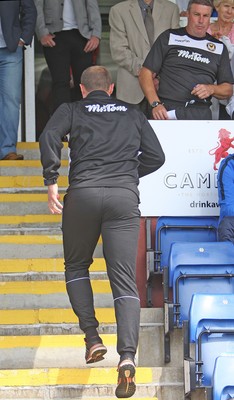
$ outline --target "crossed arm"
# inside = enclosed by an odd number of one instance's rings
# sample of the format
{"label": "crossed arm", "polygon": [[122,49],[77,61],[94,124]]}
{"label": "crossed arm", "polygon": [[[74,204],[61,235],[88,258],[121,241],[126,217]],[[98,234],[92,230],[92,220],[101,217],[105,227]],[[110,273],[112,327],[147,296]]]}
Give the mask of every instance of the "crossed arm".
{"label": "crossed arm", "polygon": [[[232,94],[232,85],[229,83],[223,83],[219,84],[197,84],[190,93],[196,96],[200,99],[205,99],[211,96],[215,97],[220,100],[229,98]],[[142,66],[139,76],[139,81],[142,89],[147,99],[150,104],[154,101],[161,102],[158,96],[157,91],[154,84],[152,71]],[[162,104],[152,109],[152,114],[154,119],[159,120],[164,120],[168,119],[167,111],[163,104]]]}

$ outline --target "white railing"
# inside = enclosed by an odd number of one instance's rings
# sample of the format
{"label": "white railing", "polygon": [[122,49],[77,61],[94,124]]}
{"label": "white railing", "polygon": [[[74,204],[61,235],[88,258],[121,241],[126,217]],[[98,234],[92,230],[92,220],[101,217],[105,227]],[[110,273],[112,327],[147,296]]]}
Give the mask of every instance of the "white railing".
{"label": "white railing", "polygon": [[23,96],[21,109],[20,122],[18,132],[18,141],[34,142],[36,137],[35,126],[35,77],[34,54],[34,41],[31,47],[29,45],[24,52],[24,72],[23,85],[24,83],[23,92],[24,96]]}

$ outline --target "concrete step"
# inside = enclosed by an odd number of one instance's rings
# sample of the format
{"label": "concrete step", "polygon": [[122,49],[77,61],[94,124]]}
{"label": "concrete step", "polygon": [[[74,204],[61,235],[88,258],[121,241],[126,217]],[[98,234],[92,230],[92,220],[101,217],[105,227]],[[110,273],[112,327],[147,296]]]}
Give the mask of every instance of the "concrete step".
{"label": "concrete step", "polygon": [[[77,318],[71,308],[38,308],[36,309],[22,309],[0,310],[0,325],[10,325],[49,324],[77,323]],[[112,324],[116,322],[115,319],[114,308],[96,308],[96,314],[97,318],[101,323],[108,324]]]}
{"label": "concrete step", "polygon": [[[0,258],[0,274],[21,273],[29,273],[27,272],[36,273],[45,273],[49,272],[58,273],[64,272],[64,258],[23,258],[19,259],[15,258],[8,259]],[[93,264],[90,267],[90,272],[102,272],[106,271],[106,266],[105,262],[103,258],[94,258]]]}
{"label": "concrete step", "polygon": [[[74,397],[78,400],[116,400],[116,396],[108,397],[110,396],[104,396],[92,397],[88,396],[88,397],[81,395],[83,397]],[[51,397],[46,397],[48,396],[47,394],[48,392],[46,387],[43,394],[43,397],[39,397],[42,399],[51,399]],[[135,397],[134,395],[134,400],[148,400],[153,398],[151,397]],[[28,398],[23,397],[25,398],[20,397],[20,399],[21,400],[28,400]],[[55,398],[58,400],[64,400],[65,398],[65,397],[61,398]],[[12,398],[10,399],[9,397],[7,398],[4,397],[4,400],[12,400]],[[158,400],[159,399],[154,396],[153,395],[154,400]],[[66,399],[67,400],[71,399],[71,397],[67,398],[66,396]],[[35,399],[35,396],[32,398]],[[18,398],[19,400],[19,397],[17,397]]]}
{"label": "concrete step", "polygon": [[[51,279],[49,274],[25,274],[23,280],[21,275],[17,274],[13,276],[9,274],[5,276],[3,275],[0,276],[0,284],[1,290],[0,295],[13,295],[22,294],[26,295],[35,294],[41,294],[66,293],[66,286],[64,281],[63,274],[57,274],[56,279]],[[99,279],[99,275],[98,273],[95,275],[96,279],[91,279],[91,284],[94,291],[92,292],[105,294],[106,293],[111,293],[110,283],[105,274],[105,278]],[[54,273],[52,277],[54,278]]]}
{"label": "concrete step", "polygon": [[[48,198],[47,193],[34,193],[31,189],[31,193],[1,193],[0,215],[14,215],[37,214],[44,214],[42,213],[48,214],[48,208],[47,204]],[[61,194],[61,200],[63,200],[63,194]],[[32,206],[29,212],[30,205]]]}
{"label": "concrete step", "polygon": [[[40,161],[41,160],[34,160],[2,161],[0,159],[0,175],[3,176],[14,176],[21,175],[25,176],[32,175],[32,176],[37,175],[41,175],[42,173],[42,165]],[[61,160],[61,164],[60,169],[59,171],[60,175],[66,175],[68,172],[69,163],[68,160]]]}
{"label": "concrete step", "polygon": [[[11,310],[0,310],[0,334],[2,337],[9,336],[18,336],[67,335],[76,335],[83,334],[79,327],[78,322],[76,317],[71,309],[57,309]],[[141,308],[141,314],[140,333],[139,342],[138,361],[140,366],[165,366],[164,360],[163,309],[157,309]],[[181,329],[175,329],[171,336],[171,360],[170,364],[166,364],[166,366],[182,367],[183,363],[183,338]],[[99,328],[100,334],[116,334],[116,327],[114,311],[112,308],[96,308],[96,314],[100,323]]]}
{"label": "concrete step", "polygon": [[[81,400],[116,400],[116,396],[114,394],[115,389],[111,390],[113,394],[105,396],[107,391],[105,386],[101,386],[95,390],[96,396],[90,395],[88,391],[84,390],[83,387],[54,387],[48,387],[46,386],[42,388],[16,388],[18,389],[10,388],[4,388],[0,389],[0,399],[9,400],[15,399],[26,400],[30,399],[33,400],[41,399],[46,400],[74,400],[72,399]],[[147,385],[144,391],[144,385],[138,385],[136,394],[132,398],[135,400],[147,400],[151,399],[158,400],[163,400],[167,399],[174,400],[184,400],[184,391],[181,385],[176,386],[175,384],[171,386],[167,385],[163,386]],[[206,400],[205,396],[195,400]],[[147,395],[143,392],[147,391]]]}
{"label": "concrete step", "polygon": [[56,224],[38,226],[40,225],[34,226],[24,226],[18,225],[20,226],[14,225],[9,225],[5,227],[0,226],[0,236],[1,236],[8,235],[6,236],[15,235],[19,235],[23,236],[25,235],[27,236],[32,235],[36,236],[37,235],[45,235],[49,236],[53,235],[60,236],[61,234],[61,223],[54,223]]}
{"label": "concrete step", "polygon": [[[49,280],[31,280],[25,281],[21,280],[13,281],[0,281],[0,302],[2,310],[26,309],[51,308],[60,308],[69,307],[70,305],[69,299],[66,290],[66,286],[64,280],[57,280],[53,281]],[[91,285],[93,289],[95,305],[100,308],[102,307],[106,308],[113,307],[113,300],[109,280],[101,279],[91,279]]]}
{"label": "concrete step", "polygon": [[[24,159],[27,160],[40,160],[39,142],[18,142],[17,147],[17,152],[24,155]],[[67,158],[68,160],[68,151],[69,153],[68,146],[68,145],[65,141],[63,144],[63,147],[61,151],[61,158],[66,160]],[[8,162],[10,161],[4,161],[4,163]]]}
{"label": "concrete step", "polygon": [[[75,334],[75,327],[64,327],[63,331],[56,329],[61,334],[20,335],[20,333],[26,333],[26,330],[18,329],[16,326],[12,328],[17,335],[2,335],[0,338],[0,364],[2,369],[19,368],[74,367],[84,367],[84,346],[83,333],[78,328]],[[138,351],[136,357],[137,366],[152,367],[183,367],[183,358],[182,354],[178,348],[178,341],[172,340],[172,347],[176,354],[176,359],[169,364],[164,364],[164,359],[163,344],[161,339],[162,333],[162,326],[158,323],[141,324],[140,329]],[[109,326],[104,329],[104,324],[99,330],[104,344],[108,347],[108,352],[106,358],[98,366],[115,366],[118,362],[118,356],[116,352],[116,327],[111,330]],[[181,330],[177,332],[182,337]],[[55,332],[55,327],[52,331]]]}
{"label": "concrete step", "polygon": [[[0,361],[1,369],[10,369],[25,368],[53,368],[57,367],[62,368],[83,368],[85,364],[84,359],[85,349],[84,338],[84,334],[75,334],[71,335],[63,334],[65,335],[15,336],[0,336]],[[98,363],[98,367],[109,367],[118,365],[119,357],[116,350],[117,338],[115,333],[109,334],[100,334],[104,343],[108,350],[104,360]],[[136,357],[136,362],[138,366],[160,366],[160,359],[156,348],[151,349],[148,342],[147,350],[145,345],[143,350],[140,344]],[[140,332],[140,337],[143,341],[146,335],[153,334],[155,327],[149,326],[141,327]]]}
{"label": "concrete step", "polygon": [[[24,234],[20,234],[15,231],[15,234],[9,235],[0,235],[0,250],[1,258],[9,258],[10,254],[11,258],[24,259],[26,254],[28,258],[63,258],[62,234],[52,234],[43,235],[43,233],[35,235]],[[99,258],[103,257],[101,242],[101,238],[94,252],[94,258]]]}
{"label": "concrete step", "polygon": [[[64,369],[60,368],[32,369],[0,370],[0,398],[10,398],[19,399],[23,397],[33,399],[41,398],[46,399],[66,399],[90,397],[109,396],[114,396],[116,386],[117,376],[116,367],[112,368],[103,367],[103,368],[88,366],[83,369],[77,368],[68,368]],[[182,368],[152,368],[136,367],[136,397],[158,397],[158,400],[168,399],[173,400],[183,399],[183,373]]]}
{"label": "concrete step", "polygon": [[[44,335],[42,336],[4,336],[0,337],[0,361],[1,369],[11,369],[24,368],[28,369],[33,368],[83,368],[85,365],[84,357],[85,353],[84,335]],[[104,360],[98,363],[98,367],[110,367],[118,364],[119,358],[116,349],[116,334],[106,334],[101,336],[104,343],[108,350]]]}
{"label": "concrete step", "polygon": [[[33,188],[44,187],[44,183],[42,175],[41,176],[38,172],[38,177],[37,175],[33,176],[28,175],[3,176],[0,176],[0,188],[4,188],[6,192],[6,188]],[[67,188],[68,184],[68,180],[67,176],[60,175],[58,179],[58,183],[59,187]]]}
{"label": "concrete step", "polygon": [[[50,216],[51,223],[54,221],[61,221],[61,215],[52,215],[49,213],[48,204],[47,188],[42,186],[41,190],[45,193],[30,193],[26,192],[22,193],[22,191],[14,193],[1,193],[0,196],[1,200],[0,205],[0,215],[6,218],[9,216],[15,216],[38,215],[44,215],[44,217]],[[64,193],[60,193],[60,200],[63,201]],[[14,191],[19,189],[12,188]],[[56,217],[52,219],[51,217]],[[32,191],[32,189],[29,190]]]}
{"label": "concrete step", "polygon": [[[0,310],[0,335],[16,335],[62,334],[75,334],[82,333],[77,323],[77,317],[73,318],[74,314],[70,307],[68,308],[58,309],[54,308],[33,310],[8,310]],[[163,310],[160,308],[141,308],[140,322],[142,327],[153,326],[163,326]],[[115,333],[115,323],[114,310],[109,308],[97,308],[97,314],[101,317],[99,320],[100,324],[99,329],[103,333],[113,333],[113,323]],[[107,326],[103,319],[106,320],[109,318],[109,324],[111,327],[109,331]]]}
{"label": "concrete step", "polygon": [[[21,272],[19,273],[0,273],[0,282],[10,282],[8,283],[17,282],[31,282],[29,281],[37,282],[41,281],[45,282],[51,282],[55,281],[64,282],[64,272],[27,272],[23,273]],[[102,271],[90,271],[90,277],[91,281],[103,281],[105,280],[109,282],[108,277],[106,272]]]}
{"label": "concrete step", "polygon": [[[47,194],[47,188],[46,186],[32,187],[23,186],[1,187],[0,185],[0,193],[1,195],[10,194]],[[60,194],[64,194],[66,191],[67,187],[61,187],[60,185]]]}
{"label": "concrete step", "polygon": [[38,230],[42,230],[43,227],[45,230],[52,229],[61,229],[62,219],[62,215],[42,214],[27,214],[23,215],[0,215],[0,232],[7,231],[13,231],[13,228],[19,232],[20,230],[25,232],[30,231],[30,229],[34,231]]}
{"label": "concrete step", "polygon": [[[70,307],[68,308],[56,308],[19,310],[0,310],[0,324],[1,330],[4,325],[28,325],[63,324],[77,324],[77,318]],[[163,324],[163,313],[162,309],[141,308],[141,323],[145,326],[152,324],[159,324],[161,327]],[[96,314],[97,318],[101,324],[115,324],[115,317],[113,308],[96,308]],[[9,334],[14,334],[13,332]]]}
{"label": "concrete step", "polygon": [[[19,191],[28,191],[33,188],[39,191],[43,188],[44,192],[44,184],[42,176],[42,167],[40,161],[39,143],[18,143],[18,152],[24,154],[25,160],[19,161],[0,161],[0,192],[5,193]],[[68,187],[68,180],[67,175],[69,166],[68,155],[68,148],[67,143],[64,143],[64,147],[61,154],[61,161],[60,176],[58,182],[60,187],[60,191]]]}
{"label": "concrete step", "polygon": [[[28,336],[59,335],[79,335],[83,333],[79,327],[77,321],[73,323],[38,323],[32,324],[34,323],[28,324],[10,324],[0,325],[0,336]],[[101,322],[98,329],[100,334],[116,334],[116,323],[103,324]],[[143,326],[149,326],[148,322],[147,324],[143,324]],[[150,326],[154,326],[153,322]]]}
{"label": "concrete step", "polygon": [[[18,225],[33,225],[48,224],[61,223],[62,218],[61,215],[54,215],[50,214],[48,207],[48,200],[47,193],[42,194],[26,193],[1,193],[0,213],[0,226],[11,225],[13,224]],[[60,197],[61,202],[63,201],[64,193]]]}

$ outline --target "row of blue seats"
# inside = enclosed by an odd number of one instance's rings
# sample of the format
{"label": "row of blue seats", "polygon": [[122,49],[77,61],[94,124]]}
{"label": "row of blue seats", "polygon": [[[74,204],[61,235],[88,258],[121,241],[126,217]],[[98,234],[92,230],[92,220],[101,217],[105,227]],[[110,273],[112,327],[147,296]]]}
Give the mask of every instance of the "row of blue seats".
{"label": "row of blue seats", "polygon": [[[170,362],[170,335],[174,328],[183,328],[184,334],[185,396],[190,395],[191,391],[197,388],[206,387],[208,395],[207,399],[220,400],[234,398],[234,375],[230,373],[234,368],[234,270],[234,246],[227,242],[217,242],[217,235],[218,217],[160,217],[157,222],[155,236],[155,246],[153,250],[149,239],[150,227],[149,220],[146,221],[148,284],[148,305],[151,305],[150,290],[151,279],[156,274],[163,273],[165,329],[164,338],[165,362]],[[195,359],[190,358],[190,346],[195,346]]]}
{"label": "row of blue seats", "polygon": [[147,218],[146,221],[146,257],[147,275],[148,279],[147,284],[147,302],[148,306],[152,306],[151,286],[153,278],[157,274],[163,274],[164,268],[168,266],[168,259],[172,243],[177,242],[197,242],[201,241],[208,242],[206,241],[212,242],[217,241],[217,237],[218,217],[173,217],[163,216],[158,218],[155,233],[155,242],[152,244],[151,237],[151,220]]}
{"label": "row of blue seats", "polygon": [[192,296],[192,298],[187,321],[183,323],[184,333],[184,372],[185,394],[186,396],[190,395],[193,390],[204,388],[206,391],[206,396],[207,400],[226,400],[234,398],[234,298],[234,294],[223,294],[217,293],[211,294],[197,293]]}
{"label": "row of blue seats", "polygon": [[174,242],[171,246],[168,263],[168,267],[164,267],[164,284],[165,288],[164,295],[164,300],[167,301],[169,296],[168,292],[171,287],[173,296],[173,306],[174,310],[173,325],[181,327],[183,321],[187,319],[192,296],[192,294],[200,292],[209,293],[234,293],[234,259],[234,245],[230,242]]}
{"label": "row of blue seats", "polygon": [[168,260],[171,244],[175,242],[213,242],[217,241],[217,237],[218,217],[214,216],[208,217],[201,216],[181,217],[175,217],[163,216],[158,218],[155,231],[155,242],[153,247],[151,240],[151,220],[146,218],[146,229],[147,251],[147,266],[149,274],[162,272],[164,267],[168,265]]}

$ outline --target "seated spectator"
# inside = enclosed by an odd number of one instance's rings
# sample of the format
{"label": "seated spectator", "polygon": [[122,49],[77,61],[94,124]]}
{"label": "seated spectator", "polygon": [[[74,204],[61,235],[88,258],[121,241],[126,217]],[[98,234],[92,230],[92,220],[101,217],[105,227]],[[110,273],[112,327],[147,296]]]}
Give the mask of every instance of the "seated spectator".
{"label": "seated spectator", "polygon": [[224,159],[223,159],[219,167],[217,180],[218,184],[218,191],[220,210],[220,216],[218,230],[218,241],[230,241],[234,243],[234,154],[230,154]]}
{"label": "seated spectator", "polygon": [[[213,8],[213,3],[209,0],[190,0],[188,6],[188,21],[186,27],[174,30],[170,29],[162,33],[154,43],[146,59],[140,72],[139,78],[142,89],[152,108],[152,114],[154,119],[161,120],[173,119],[184,120],[211,120],[211,112],[210,108],[212,96],[221,99],[228,99],[232,94],[232,90],[233,78],[226,46],[221,42],[207,33]],[[159,75],[159,87],[157,92],[153,79],[153,74]]]}
{"label": "seated spectator", "polygon": [[234,14],[234,0],[214,0],[214,5],[217,11],[217,15],[218,17],[216,21],[210,24],[208,31],[211,35],[217,38],[222,40],[223,35],[224,36],[229,38],[231,43],[233,44],[234,42],[234,28],[233,24]]}
{"label": "seated spectator", "polygon": [[[218,19],[210,25],[207,32],[213,36],[220,40],[225,44],[227,48],[229,53],[229,58],[231,62],[234,52],[234,26],[233,22],[234,16],[234,0],[214,0],[214,5],[217,11]],[[212,102],[213,115],[213,119],[219,119],[221,120],[226,119],[230,119],[230,115],[226,111],[225,107],[228,103],[227,100],[219,100],[214,99]]]}

